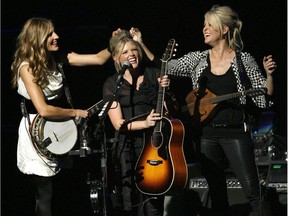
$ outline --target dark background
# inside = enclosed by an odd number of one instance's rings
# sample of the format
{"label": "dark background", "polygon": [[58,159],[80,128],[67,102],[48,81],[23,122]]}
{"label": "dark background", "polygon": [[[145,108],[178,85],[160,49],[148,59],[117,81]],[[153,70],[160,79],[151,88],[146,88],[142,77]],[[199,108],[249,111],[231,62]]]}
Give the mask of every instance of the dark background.
{"label": "dark background", "polygon": [[[202,0],[150,0],[134,1],[128,0],[116,1],[108,0],[104,1],[96,0],[65,0],[51,1],[38,0],[14,1],[2,0],[1,15],[1,175],[1,215],[14,215],[29,216],[33,215],[34,200],[31,185],[27,177],[19,172],[16,165],[17,129],[21,116],[19,105],[19,99],[15,90],[12,90],[10,85],[11,75],[10,67],[16,38],[26,20],[35,16],[39,16],[52,19],[56,28],[56,33],[60,36],[59,45],[61,49],[72,50],[79,53],[95,53],[106,47],[112,32],[119,27],[128,30],[133,26],[140,28],[145,43],[156,56],[161,57],[169,39],[174,37],[179,45],[176,57],[179,57],[190,51],[208,49],[203,43],[202,29],[204,13],[214,4],[228,5],[237,11],[243,23],[242,37],[245,45],[244,50],[251,53],[262,68],[262,59],[264,55],[272,54],[277,63],[278,67],[274,75],[275,85],[275,103],[272,109],[276,114],[275,132],[282,137],[287,137],[287,12],[287,2],[282,0],[267,1],[257,0],[226,1]],[[99,155],[92,155],[84,158],[75,157],[73,169],[64,171],[56,177],[54,200],[55,215],[92,215],[89,199],[89,187],[86,183],[88,171],[98,179],[100,175]],[[113,63],[110,59],[104,66],[76,67],[66,72],[75,106],[82,108],[87,108],[101,100],[102,90],[102,85],[106,78],[114,73]],[[171,86],[182,106],[185,97],[190,91],[191,81],[183,79],[173,79]]]}

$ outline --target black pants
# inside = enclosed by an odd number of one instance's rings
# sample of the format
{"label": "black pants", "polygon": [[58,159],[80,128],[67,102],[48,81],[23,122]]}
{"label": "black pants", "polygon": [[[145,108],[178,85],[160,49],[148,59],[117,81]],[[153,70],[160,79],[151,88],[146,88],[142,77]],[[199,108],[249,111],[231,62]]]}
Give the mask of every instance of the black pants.
{"label": "black pants", "polygon": [[36,201],[35,210],[35,215],[38,216],[51,216],[52,214],[51,205],[53,188],[53,184],[52,177],[45,177],[33,175],[32,178],[33,183],[35,186],[35,197]]}
{"label": "black pants", "polygon": [[260,189],[256,165],[255,164],[254,150],[252,144],[250,136],[247,134],[243,135],[238,139],[222,138],[201,138],[201,161],[202,171],[209,185],[209,190],[213,212],[215,216],[226,216],[230,215],[227,193],[227,186],[223,167],[225,156],[226,156],[235,174],[238,179],[247,198],[250,202],[253,211],[257,212],[256,215],[260,212]]}

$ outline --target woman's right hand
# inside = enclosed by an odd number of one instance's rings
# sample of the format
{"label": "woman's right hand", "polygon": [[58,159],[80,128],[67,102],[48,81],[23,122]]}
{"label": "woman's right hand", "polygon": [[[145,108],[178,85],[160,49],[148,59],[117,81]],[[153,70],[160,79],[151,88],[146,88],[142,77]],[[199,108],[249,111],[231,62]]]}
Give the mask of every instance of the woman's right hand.
{"label": "woman's right hand", "polygon": [[79,120],[81,118],[87,118],[89,113],[88,112],[87,110],[75,109],[75,120]]}
{"label": "woman's right hand", "polygon": [[123,29],[119,28],[118,29],[112,32],[112,37],[120,33],[122,30]]}

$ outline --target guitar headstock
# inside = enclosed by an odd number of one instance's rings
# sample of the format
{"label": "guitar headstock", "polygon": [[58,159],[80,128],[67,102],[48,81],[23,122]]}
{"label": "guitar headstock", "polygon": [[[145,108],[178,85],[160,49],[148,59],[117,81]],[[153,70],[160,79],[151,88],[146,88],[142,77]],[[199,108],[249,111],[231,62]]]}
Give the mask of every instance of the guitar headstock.
{"label": "guitar headstock", "polygon": [[177,48],[178,44],[177,45],[175,39],[170,39],[168,42],[167,46],[164,53],[163,54],[161,60],[162,62],[166,62],[170,60],[174,55],[175,57],[175,52],[177,51],[176,46]]}

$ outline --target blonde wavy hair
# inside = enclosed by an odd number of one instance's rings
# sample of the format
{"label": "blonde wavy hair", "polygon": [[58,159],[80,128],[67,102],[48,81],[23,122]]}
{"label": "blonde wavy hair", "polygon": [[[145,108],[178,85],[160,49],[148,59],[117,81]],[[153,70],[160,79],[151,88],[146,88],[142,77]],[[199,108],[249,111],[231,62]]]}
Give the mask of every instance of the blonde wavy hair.
{"label": "blonde wavy hair", "polygon": [[15,88],[17,87],[17,79],[18,69],[21,63],[25,61],[29,63],[29,67],[34,77],[33,81],[39,85],[39,86],[44,87],[48,85],[48,82],[46,74],[54,68],[55,68],[55,62],[50,52],[47,48],[47,41],[48,37],[52,34],[54,30],[54,26],[51,20],[36,17],[28,20],[24,25],[20,33],[17,38],[16,49],[13,58],[13,62],[11,66],[12,73],[12,87]]}
{"label": "blonde wavy hair", "polygon": [[223,34],[223,26],[228,26],[229,28],[226,39],[228,44],[231,49],[238,51],[242,51],[244,46],[241,36],[242,22],[239,18],[237,13],[234,11],[228,6],[224,6],[214,5],[204,16],[205,20],[207,20],[213,26],[217,28],[221,35]]}
{"label": "blonde wavy hair", "polygon": [[[110,38],[109,44],[109,48],[111,52],[112,57],[118,59],[119,59],[125,44],[129,42],[135,45],[137,50],[138,50],[139,56],[139,61],[141,61],[143,56],[142,52],[141,45],[131,37],[129,32],[126,30],[121,30],[121,32],[117,34]],[[117,71],[120,71],[122,67],[122,66],[119,61],[114,61],[114,64]]]}

